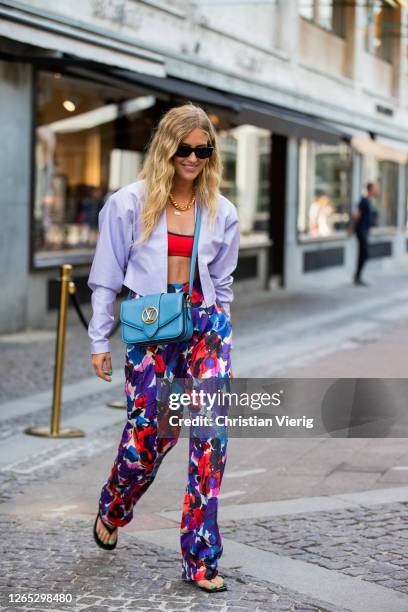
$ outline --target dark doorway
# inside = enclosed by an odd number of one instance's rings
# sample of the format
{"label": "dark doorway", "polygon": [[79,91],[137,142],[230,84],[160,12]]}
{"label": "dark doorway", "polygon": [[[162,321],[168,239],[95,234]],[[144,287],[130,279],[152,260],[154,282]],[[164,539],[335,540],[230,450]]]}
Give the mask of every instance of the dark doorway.
{"label": "dark doorway", "polygon": [[270,210],[269,235],[273,242],[269,257],[269,278],[274,277],[280,286],[285,287],[284,268],[285,219],[286,201],[286,185],[287,163],[287,137],[277,134],[272,134],[271,139],[272,143],[271,150],[270,179]]}

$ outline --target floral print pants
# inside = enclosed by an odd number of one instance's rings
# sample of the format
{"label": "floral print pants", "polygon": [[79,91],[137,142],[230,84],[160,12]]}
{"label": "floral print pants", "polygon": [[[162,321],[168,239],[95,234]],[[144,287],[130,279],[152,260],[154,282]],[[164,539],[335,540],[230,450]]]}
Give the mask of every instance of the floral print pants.
{"label": "floral print pants", "polygon": [[[183,342],[148,346],[127,345],[125,372],[125,391],[127,399],[127,421],[120,442],[117,455],[109,477],[102,489],[99,504],[100,515],[108,522],[117,526],[124,526],[132,520],[134,506],[152,483],[164,457],[177,444],[181,426],[169,426],[174,409],[169,409],[168,392],[174,393],[180,380],[183,393],[196,389],[218,389],[234,377],[231,368],[232,325],[230,319],[219,301],[207,308],[204,302],[199,276],[194,281],[191,299],[194,332],[191,339]],[[182,561],[182,578],[188,581],[214,578],[218,573],[217,565],[223,549],[221,537],[217,523],[218,496],[227,457],[227,427],[222,425],[213,425],[202,428],[191,424],[189,432],[189,453],[188,480],[185,491],[180,530]],[[187,417],[191,418],[200,414],[208,414],[209,407],[199,403],[195,405]],[[168,284],[168,291],[188,291],[188,282]],[[138,299],[138,293],[130,291],[127,299]]]}

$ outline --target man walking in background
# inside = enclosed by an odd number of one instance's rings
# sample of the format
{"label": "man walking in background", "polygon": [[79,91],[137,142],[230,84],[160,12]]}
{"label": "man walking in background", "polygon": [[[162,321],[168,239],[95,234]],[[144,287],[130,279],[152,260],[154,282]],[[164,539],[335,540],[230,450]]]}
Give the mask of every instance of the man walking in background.
{"label": "man walking in background", "polygon": [[354,278],[354,284],[358,286],[368,286],[368,284],[361,279],[361,275],[363,267],[368,257],[368,237],[370,229],[373,224],[374,209],[373,208],[372,200],[379,195],[379,187],[377,183],[369,182],[367,185],[367,195],[361,197],[357,210],[353,216],[354,226],[354,231],[358,240],[359,248],[356,272]]}

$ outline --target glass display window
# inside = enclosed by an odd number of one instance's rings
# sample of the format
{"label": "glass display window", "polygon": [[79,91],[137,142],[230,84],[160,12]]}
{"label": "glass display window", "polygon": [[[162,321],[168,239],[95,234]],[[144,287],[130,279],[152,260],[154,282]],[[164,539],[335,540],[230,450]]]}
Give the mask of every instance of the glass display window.
{"label": "glass display window", "polygon": [[399,165],[396,161],[381,160],[366,154],[363,158],[363,186],[370,182],[376,182],[379,184],[380,192],[373,202],[374,212],[374,220],[375,226],[382,228],[392,227],[393,228],[397,226],[398,205],[398,187]]}
{"label": "glass display window", "polygon": [[223,176],[221,186],[221,192],[233,202],[239,210],[241,235],[246,236],[248,240],[260,240],[268,238],[268,232],[270,213],[270,171],[271,149],[271,132],[249,124],[243,124],[233,128],[219,131],[219,137],[223,167]]}
{"label": "glass display window", "polygon": [[351,202],[352,155],[350,146],[342,143],[338,145],[326,145],[307,140],[301,140],[299,146],[299,197],[297,226],[299,239],[326,238],[344,234],[350,222]]}
{"label": "glass display window", "polygon": [[98,235],[98,214],[108,196],[122,186],[135,180],[143,160],[143,149],[152,121],[145,111],[156,102],[153,96],[138,96],[124,89],[47,71],[38,71],[36,75],[37,82],[35,140],[35,187],[33,201],[33,267],[42,267],[66,261],[89,261],[93,254]]}

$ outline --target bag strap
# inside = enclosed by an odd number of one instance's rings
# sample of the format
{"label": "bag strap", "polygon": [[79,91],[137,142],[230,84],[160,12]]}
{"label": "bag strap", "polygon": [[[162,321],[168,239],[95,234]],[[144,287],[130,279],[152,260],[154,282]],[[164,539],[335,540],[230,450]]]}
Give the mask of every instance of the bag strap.
{"label": "bag strap", "polygon": [[190,269],[189,290],[188,292],[191,297],[192,292],[194,276],[196,259],[197,258],[198,244],[199,235],[201,222],[201,214],[200,207],[197,203],[197,216],[195,225],[194,240],[191,260]]}

